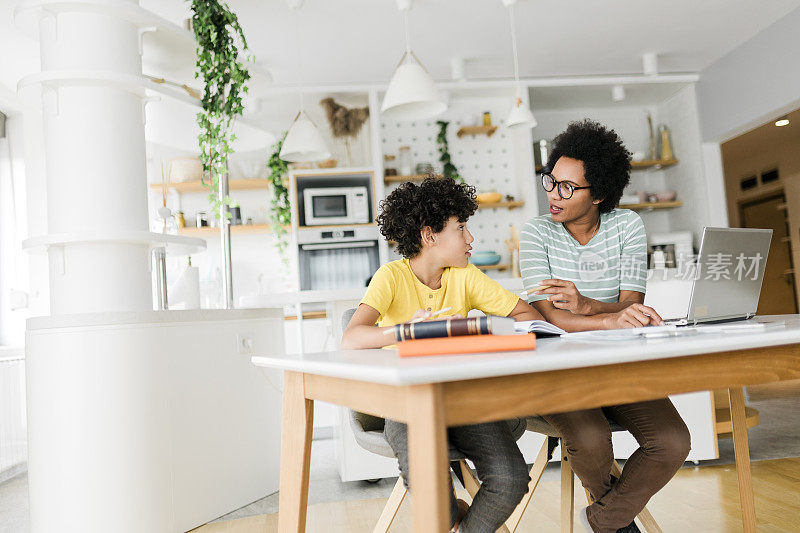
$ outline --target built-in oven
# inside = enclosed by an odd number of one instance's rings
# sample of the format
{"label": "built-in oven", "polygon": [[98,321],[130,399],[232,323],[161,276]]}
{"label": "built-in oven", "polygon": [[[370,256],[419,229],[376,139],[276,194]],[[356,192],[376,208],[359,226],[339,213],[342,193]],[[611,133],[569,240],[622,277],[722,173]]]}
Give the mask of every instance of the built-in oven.
{"label": "built-in oven", "polygon": [[303,189],[304,218],[305,226],[330,225],[343,225],[368,223],[370,215],[369,208],[369,196],[366,186],[347,186],[345,187],[312,187]]}
{"label": "built-in oven", "polygon": [[378,229],[374,226],[343,228],[302,228],[298,231],[299,259],[299,282],[301,290],[330,290],[365,287],[369,279],[377,269],[379,264],[378,239]]}

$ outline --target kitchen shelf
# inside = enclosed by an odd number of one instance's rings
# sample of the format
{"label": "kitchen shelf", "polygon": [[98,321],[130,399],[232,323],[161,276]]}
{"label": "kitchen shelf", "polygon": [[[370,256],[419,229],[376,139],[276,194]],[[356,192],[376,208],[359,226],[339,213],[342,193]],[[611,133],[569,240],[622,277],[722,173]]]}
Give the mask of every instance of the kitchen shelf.
{"label": "kitchen shelf", "polygon": [[459,138],[465,135],[485,135],[490,138],[497,130],[498,126],[464,126],[457,131],[457,135]]}
{"label": "kitchen shelf", "polygon": [[636,170],[653,168],[657,169],[665,167],[672,166],[678,163],[678,159],[670,159],[666,160],[651,160],[631,161],[631,166],[632,170]]}
{"label": "kitchen shelf", "polygon": [[500,201],[502,202],[484,203],[478,203],[478,209],[497,208],[504,208],[513,209],[519,207],[525,206],[525,201]]}
{"label": "kitchen shelf", "polygon": [[625,204],[621,204],[617,207],[624,209],[630,209],[635,211],[639,210],[650,211],[656,209],[667,209],[680,207],[684,204],[680,201],[670,201],[666,202],[653,202],[647,203]]}
{"label": "kitchen shelf", "polygon": [[[231,234],[252,234],[271,233],[271,226],[267,224],[254,224],[250,225],[231,225]],[[179,235],[196,236],[207,236],[219,234],[219,227],[186,227],[184,228],[179,228]]]}
{"label": "kitchen shelf", "polygon": [[[396,176],[384,176],[384,183],[389,184],[394,183],[398,183],[410,181],[421,181],[428,177],[428,174],[416,174],[418,175]],[[433,175],[436,177],[440,177],[440,175]]]}
{"label": "kitchen shelf", "polygon": [[[269,186],[271,180],[265,179],[237,179],[229,181],[229,190],[266,190]],[[168,183],[167,189],[173,190],[180,194],[188,192],[204,192],[209,190],[199,181],[189,181],[185,182]],[[162,187],[162,183],[152,183],[148,186],[154,190],[160,191]]]}

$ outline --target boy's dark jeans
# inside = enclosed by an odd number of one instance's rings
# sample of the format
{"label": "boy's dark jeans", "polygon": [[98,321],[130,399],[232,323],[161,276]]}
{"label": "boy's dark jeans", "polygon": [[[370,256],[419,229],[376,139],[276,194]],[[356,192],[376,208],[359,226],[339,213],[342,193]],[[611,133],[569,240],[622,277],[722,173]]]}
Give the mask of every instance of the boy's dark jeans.
{"label": "boy's dark jeans", "polygon": [[[544,416],[560,433],[573,470],[595,502],[587,508],[587,518],[596,533],[613,533],[631,523],[655,493],[665,486],[684,462],[690,450],[690,437],[688,429],[669,399],[614,406]],[[631,433],[641,446],[627,461],[618,482],[612,484],[611,467],[614,459],[608,419],[612,419]]]}
{"label": "boy's dark jeans", "polygon": [[[526,492],[529,479],[528,468],[506,421],[495,422],[447,428],[448,442],[472,461],[475,466],[481,486],[459,528],[459,533],[487,532],[493,533],[507,520]],[[386,419],[384,433],[399,462],[400,473],[407,489],[409,485],[408,446],[407,425]],[[450,493],[451,527],[455,522],[458,510],[452,489]],[[447,475],[452,487],[452,479],[448,471],[441,474]]]}

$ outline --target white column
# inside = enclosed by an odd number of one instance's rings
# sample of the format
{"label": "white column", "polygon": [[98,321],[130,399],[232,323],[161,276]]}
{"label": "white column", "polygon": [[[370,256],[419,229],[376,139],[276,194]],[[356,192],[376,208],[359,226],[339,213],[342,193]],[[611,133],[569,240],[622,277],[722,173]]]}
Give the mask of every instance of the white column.
{"label": "white column", "polygon": [[[48,230],[49,235],[106,233],[112,236],[122,231],[148,231],[142,88],[121,83],[104,83],[88,80],[66,83],[55,81],[42,87],[47,174]],[[87,312],[152,310],[151,280],[147,243],[127,243],[110,241],[64,245],[50,250],[50,297],[52,315]],[[134,23],[100,12],[64,12],[49,15],[45,10],[40,19],[40,47],[42,72],[57,74],[61,72],[109,75],[140,75],[139,32]]]}

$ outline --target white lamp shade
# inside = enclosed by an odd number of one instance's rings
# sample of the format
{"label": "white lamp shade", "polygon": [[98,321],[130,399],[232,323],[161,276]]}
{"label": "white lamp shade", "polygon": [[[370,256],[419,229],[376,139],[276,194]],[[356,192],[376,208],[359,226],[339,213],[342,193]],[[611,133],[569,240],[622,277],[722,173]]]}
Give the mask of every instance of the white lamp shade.
{"label": "white lamp shade", "polygon": [[[412,58],[410,61],[402,63],[398,66],[393,75],[382,103],[381,112],[384,117],[391,120],[419,120],[433,117],[442,113],[447,109],[447,105],[443,100],[432,79],[421,65]],[[409,52],[406,57],[412,57]]]}
{"label": "white lamp shade", "polygon": [[303,161],[318,161],[330,158],[331,154],[326,145],[318,130],[304,112],[301,112],[296,119],[290,128],[281,148],[280,158],[286,161],[294,162]]}
{"label": "white lamp shade", "polygon": [[531,110],[518,99],[512,107],[506,119],[505,126],[512,129],[532,128],[536,126],[537,122]]}

